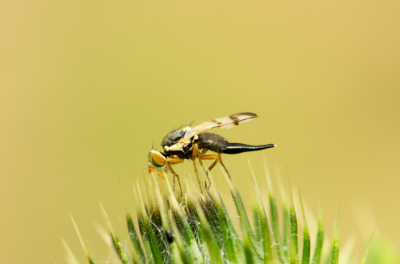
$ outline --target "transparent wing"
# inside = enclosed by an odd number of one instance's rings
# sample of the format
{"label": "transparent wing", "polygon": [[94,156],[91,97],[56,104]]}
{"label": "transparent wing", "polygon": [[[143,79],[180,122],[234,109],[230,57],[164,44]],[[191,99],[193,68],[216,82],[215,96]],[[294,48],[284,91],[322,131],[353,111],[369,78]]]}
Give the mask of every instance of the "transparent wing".
{"label": "transparent wing", "polygon": [[238,113],[223,117],[214,119],[203,123],[186,132],[185,137],[181,139],[181,142],[185,142],[188,139],[194,136],[202,133],[206,131],[211,129],[218,128],[229,129],[239,125],[240,124],[253,120],[253,119],[258,117],[257,114],[249,112],[241,112],[243,113]]}

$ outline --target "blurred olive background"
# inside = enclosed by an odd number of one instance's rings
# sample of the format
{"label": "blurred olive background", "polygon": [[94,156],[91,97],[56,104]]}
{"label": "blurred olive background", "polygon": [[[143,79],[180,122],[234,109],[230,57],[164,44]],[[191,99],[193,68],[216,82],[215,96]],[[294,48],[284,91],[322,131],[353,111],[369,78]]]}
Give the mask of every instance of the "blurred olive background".
{"label": "blurred olive background", "polygon": [[[107,229],[98,202],[99,195],[122,240],[127,240],[124,221],[125,213],[118,183],[119,174],[132,211],[132,175],[146,167],[147,154],[153,143],[159,145],[163,136],[174,127],[196,120],[196,124],[213,118],[244,111],[256,112],[261,118],[237,128],[217,131],[229,140],[253,144],[275,143],[279,147],[264,152],[274,176],[275,166],[285,173],[287,165],[295,190],[299,187],[312,213],[317,214],[318,188],[321,192],[327,235],[332,234],[336,205],[341,202],[341,245],[348,237],[355,236],[360,247],[364,249],[366,236],[377,230],[398,247],[400,243],[399,217],[400,99],[400,3],[394,1],[239,1],[1,1],[0,6],[0,211],[0,257],[2,263],[52,263],[52,256],[59,263],[65,263],[65,251],[59,238],[61,232],[79,259],[86,262],[69,216],[71,212],[98,261],[108,260],[109,247],[98,235],[97,226]],[[242,195],[252,192],[247,162],[249,156],[262,186],[266,186],[261,152],[225,157],[236,185],[241,187]]]}

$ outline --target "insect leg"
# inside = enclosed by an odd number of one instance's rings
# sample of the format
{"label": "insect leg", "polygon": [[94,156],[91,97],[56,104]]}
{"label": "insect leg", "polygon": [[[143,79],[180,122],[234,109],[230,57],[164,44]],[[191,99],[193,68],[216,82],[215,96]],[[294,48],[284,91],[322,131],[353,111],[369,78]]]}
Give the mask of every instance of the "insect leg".
{"label": "insect leg", "polygon": [[192,157],[194,169],[198,180],[199,188],[202,189],[198,173],[196,164],[195,160],[198,156],[199,152],[198,145],[196,142],[193,146]]}
{"label": "insect leg", "polygon": [[169,169],[174,176],[173,183],[173,192],[175,189],[175,177],[179,178],[178,179],[178,182],[180,186],[181,198],[183,194],[182,192],[182,189],[180,181],[178,174],[174,171],[171,165],[172,164],[177,164],[183,162],[183,159],[177,158],[167,158],[167,164]]}
{"label": "insect leg", "polygon": [[169,164],[175,164],[182,163],[183,161],[183,159],[179,158],[168,158],[166,159]]}
{"label": "insect leg", "polygon": [[208,173],[205,169],[202,162],[203,154],[207,152],[207,149],[203,149],[201,153],[198,156],[199,162],[203,170],[203,171],[207,178],[209,182],[209,186],[207,188],[207,184],[205,182],[205,186],[208,191],[211,186],[211,183]]}
{"label": "insect leg", "polygon": [[213,164],[209,167],[208,171],[211,171],[215,166],[218,162],[219,161],[217,156],[215,155],[203,155],[202,158],[204,160],[215,160]]}
{"label": "insect leg", "polygon": [[203,149],[201,153],[200,154],[200,155],[204,155],[208,150],[209,149]]}
{"label": "insect leg", "polygon": [[199,162],[203,169],[204,172],[206,170],[204,168],[201,160],[203,155],[209,150],[207,149],[202,149],[201,153],[198,153],[197,155],[199,159]]}
{"label": "insect leg", "polygon": [[[209,185],[207,186],[206,187],[207,190],[209,190],[211,186],[211,181],[209,177],[208,172],[212,170],[218,162],[218,157],[215,155],[201,155],[199,158],[199,162],[200,162],[205,173],[209,182]],[[204,168],[204,167],[201,160],[215,160],[213,164],[209,167],[208,171],[206,171]]]}
{"label": "insect leg", "polygon": [[218,153],[218,159],[220,163],[223,167],[225,171],[228,175],[230,180],[231,180],[231,177],[223,162],[222,161],[221,155],[222,154]]}

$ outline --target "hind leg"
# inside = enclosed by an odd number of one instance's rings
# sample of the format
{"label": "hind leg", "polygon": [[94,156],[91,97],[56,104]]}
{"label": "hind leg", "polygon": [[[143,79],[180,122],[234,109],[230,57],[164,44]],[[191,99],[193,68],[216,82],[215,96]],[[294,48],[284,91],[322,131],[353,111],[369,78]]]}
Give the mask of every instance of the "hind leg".
{"label": "hind leg", "polygon": [[[218,157],[215,155],[203,155],[199,156],[199,161],[209,182],[209,183],[208,187],[206,184],[206,189],[209,190],[211,186],[211,181],[209,177],[208,171],[211,171],[215,166],[218,162]],[[202,160],[214,160],[214,163],[207,169],[209,170],[205,170],[203,164],[202,165]]]}
{"label": "hind leg", "polygon": [[[204,154],[209,150],[207,149],[202,149],[201,153],[198,152],[197,155],[199,159],[199,162],[202,168],[204,173],[206,174],[206,171],[204,167],[202,162],[202,158],[200,157],[204,156]],[[207,176],[208,178],[208,175]]]}
{"label": "hind leg", "polygon": [[222,161],[221,155],[222,154],[218,153],[218,160],[223,167],[225,171],[228,175],[230,180],[231,180],[231,177],[223,162]]}

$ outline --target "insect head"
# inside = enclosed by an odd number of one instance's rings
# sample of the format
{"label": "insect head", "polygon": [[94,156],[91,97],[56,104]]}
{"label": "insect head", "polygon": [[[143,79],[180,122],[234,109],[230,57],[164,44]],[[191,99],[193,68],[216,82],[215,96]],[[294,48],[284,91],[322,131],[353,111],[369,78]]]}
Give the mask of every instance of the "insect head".
{"label": "insect head", "polygon": [[157,151],[153,150],[152,149],[149,153],[148,158],[149,168],[149,172],[155,172],[155,169],[159,171],[161,171],[165,169],[166,167],[166,159],[164,155]]}

